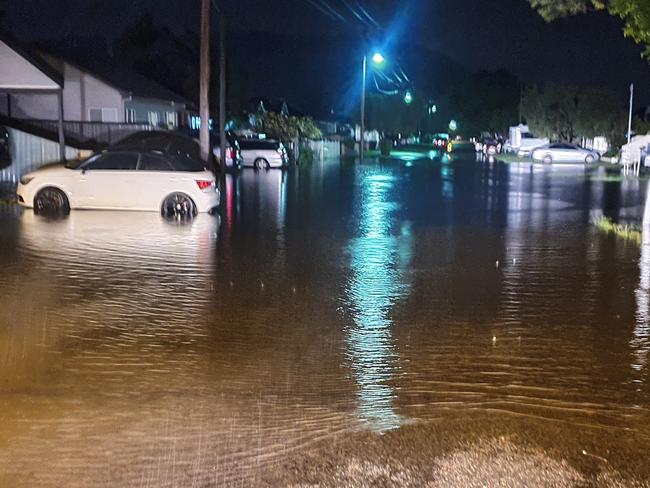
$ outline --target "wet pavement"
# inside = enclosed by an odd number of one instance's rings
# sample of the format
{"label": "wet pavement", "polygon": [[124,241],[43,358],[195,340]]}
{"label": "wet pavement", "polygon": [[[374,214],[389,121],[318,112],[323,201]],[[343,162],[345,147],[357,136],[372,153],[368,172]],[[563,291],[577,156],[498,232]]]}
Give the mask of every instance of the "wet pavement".
{"label": "wet pavement", "polygon": [[202,215],[189,224],[169,222],[152,213],[76,211],[63,220],[51,220],[3,203],[0,208],[0,486],[595,486],[650,486],[647,446],[650,442],[650,248],[599,234],[590,223],[599,214],[630,222],[642,219],[646,181],[615,181],[600,168],[492,164],[456,154],[451,159],[371,161],[363,165],[332,161],[287,171],[247,172],[225,178],[220,216]]}

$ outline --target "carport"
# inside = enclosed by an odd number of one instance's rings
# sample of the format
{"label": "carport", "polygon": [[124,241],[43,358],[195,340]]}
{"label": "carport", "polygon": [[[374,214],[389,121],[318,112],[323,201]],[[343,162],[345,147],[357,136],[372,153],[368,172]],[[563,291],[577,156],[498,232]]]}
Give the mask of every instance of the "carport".
{"label": "carport", "polygon": [[58,139],[60,151],[60,159],[65,161],[65,140],[63,122],[63,77],[52,68],[44,61],[20,48],[16,43],[6,37],[0,37],[0,81],[0,96],[6,95],[7,99],[6,105],[7,115],[11,119],[11,93],[53,94],[57,97],[58,115]]}

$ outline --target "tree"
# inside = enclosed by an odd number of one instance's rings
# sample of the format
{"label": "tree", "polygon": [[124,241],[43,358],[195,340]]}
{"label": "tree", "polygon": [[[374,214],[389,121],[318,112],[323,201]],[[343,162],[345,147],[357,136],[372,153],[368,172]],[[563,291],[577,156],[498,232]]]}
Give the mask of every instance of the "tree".
{"label": "tree", "polygon": [[626,129],[625,124],[626,118],[624,109],[620,105],[609,93],[601,89],[590,88],[581,90],[574,87],[556,84],[550,84],[543,87],[533,87],[525,91],[522,103],[522,113],[531,129],[535,133],[553,140],[560,141],[572,142],[575,138],[605,136],[612,146],[620,146],[623,142],[623,136]]}
{"label": "tree", "polygon": [[264,132],[285,142],[289,142],[297,138],[318,139],[322,137],[322,133],[310,117],[286,116],[273,112],[265,112],[257,115],[256,120],[259,127],[263,127]]}
{"label": "tree", "polygon": [[624,35],[633,39],[643,46],[643,56],[650,61],[650,2],[646,0],[528,0],[531,6],[537,10],[543,18],[549,22],[561,17],[579,14],[594,10],[605,10],[612,15],[620,17],[624,23]]}

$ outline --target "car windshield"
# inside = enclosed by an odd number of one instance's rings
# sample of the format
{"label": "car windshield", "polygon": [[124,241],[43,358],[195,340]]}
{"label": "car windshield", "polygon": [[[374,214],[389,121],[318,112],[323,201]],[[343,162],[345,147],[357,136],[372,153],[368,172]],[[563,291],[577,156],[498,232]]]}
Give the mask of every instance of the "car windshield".
{"label": "car windshield", "polygon": [[67,161],[66,162],[64,166],[69,169],[79,169],[82,165],[95,159],[99,156],[98,154],[94,154],[87,158]]}

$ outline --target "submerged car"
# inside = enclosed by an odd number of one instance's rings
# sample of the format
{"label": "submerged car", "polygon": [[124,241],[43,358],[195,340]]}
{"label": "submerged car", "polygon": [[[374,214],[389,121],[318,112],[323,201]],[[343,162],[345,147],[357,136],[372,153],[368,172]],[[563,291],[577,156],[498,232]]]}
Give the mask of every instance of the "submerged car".
{"label": "submerged car", "polygon": [[241,139],[239,143],[244,166],[253,167],[257,169],[282,168],[288,164],[288,153],[282,142],[271,140]]}
{"label": "submerged car", "polygon": [[581,148],[572,144],[560,143],[553,143],[544,145],[533,150],[531,156],[534,161],[543,162],[549,164],[555,162],[564,162],[583,163],[590,164],[600,159],[600,155],[598,152]]}
{"label": "submerged car", "polygon": [[216,183],[215,175],[200,162],[180,152],[165,153],[157,150],[135,150],[117,147],[92,156],[85,160],[45,166],[21,177],[17,190],[18,203],[40,213],[66,213],[73,209],[100,209],[157,211],[168,217],[191,217],[200,212],[208,212],[218,206],[220,195]]}

